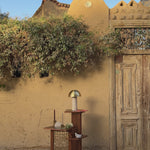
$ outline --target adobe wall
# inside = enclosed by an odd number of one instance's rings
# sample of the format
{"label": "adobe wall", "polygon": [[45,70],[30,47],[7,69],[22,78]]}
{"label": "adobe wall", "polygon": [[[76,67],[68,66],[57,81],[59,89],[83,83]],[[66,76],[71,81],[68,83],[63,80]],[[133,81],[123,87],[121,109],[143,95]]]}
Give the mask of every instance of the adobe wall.
{"label": "adobe wall", "polygon": [[[60,78],[55,78],[51,79],[50,77],[42,79],[38,77],[34,79],[29,79],[26,81],[21,80],[13,90],[7,91],[0,91],[0,112],[1,116],[0,123],[0,150],[11,149],[27,149],[32,147],[36,149],[40,146],[40,149],[48,149],[50,142],[49,131],[42,128],[49,126],[53,124],[53,110],[56,109],[56,121],[62,121],[62,114],[65,109],[71,108],[71,98],[68,97],[68,93],[73,89],[77,89],[81,92],[82,96],[78,98],[78,104],[79,108],[86,109],[89,111],[83,115],[83,133],[88,134],[88,138],[83,140],[83,147],[87,147],[87,149],[102,150],[109,150],[109,104],[108,100],[109,96],[109,77],[108,60],[106,59],[102,66],[101,71],[91,72],[85,76],[79,77],[72,77],[64,79]],[[70,122],[70,114],[64,114],[64,123]]]}
{"label": "adobe wall", "polygon": [[66,13],[67,13],[68,10],[70,6],[71,5],[67,4],[60,3],[56,0],[43,0],[41,5],[38,9],[33,16],[34,17],[48,17],[52,15],[57,16],[62,16]]}
{"label": "adobe wall", "polygon": [[[115,119],[114,110],[112,110],[113,101],[115,101],[114,96],[110,97],[110,93],[115,89],[111,87],[112,77],[111,71],[115,69],[111,66],[109,58],[106,58],[101,67],[101,71],[91,72],[85,76],[64,78],[48,78],[40,79],[38,76],[34,79],[29,79],[26,81],[20,81],[14,89],[8,92],[0,91],[0,112],[1,116],[0,123],[0,150],[11,149],[37,149],[49,149],[50,142],[49,131],[43,129],[43,127],[48,126],[53,124],[53,110],[56,109],[56,117],[57,121],[61,121],[62,115],[65,109],[71,108],[71,98],[68,97],[68,94],[71,90],[76,89],[80,91],[82,95],[78,100],[78,104],[79,108],[88,109],[87,113],[83,114],[83,133],[88,134],[88,138],[83,140],[83,147],[87,150],[111,150],[113,143],[115,145],[116,140],[114,126]],[[77,17],[81,16],[94,32],[105,33],[108,29],[109,25],[112,27],[150,27],[150,9],[134,1],[129,2],[128,4],[122,1],[115,7],[110,10],[106,5],[103,0],[73,0],[67,14]],[[64,123],[70,122],[70,114],[64,114]]]}
{"label": "adobe wall", "polygon": [[[0,123],[0,150],[11,149],[9,150],[16,149],[22,150],[29,149],[49,149],[50,141],[50,134],[48,130],[44,130],[43,127],[49,126],[53,124],[53,110],[56,109],[56,117],[57,121],[61,121],[62,115],[65,109],[71,108],[71,98],[68,97],[68,94],[71,90],[76,89],[80,91],[82,95],[78,100],[78,104],[79,108],[87,109],[89,111],[83,115],[83,133],[87,134],[89,137],[83,140],[83,146],[85,150],[109,150],[110,137],[109,110],[110,105],[109,101],[110,85],[110,70],[109,58],[106,58],[101,67],[100,71],[91,72],[85,76],[77,77],[70,77],[65,79],[59,78],[55,78],[51,79],[50,77],[42,79],[38,77],[24,81],[21,79],[15,88],[9,91],[0,91],[0,112],[1,116]],[[103,32],[108,29],[109,19],[109,10],[103,0],[91,0],[91,4],[85,0],[74,0],[71,5],[68,13],[73,16],[77,17],[84,16],[85,22],[89,24],[91,29],[99,32]],[[64,114],[64,123],[70,122],[70,114]]]}
{"label": "adobe wall", "polygon": [[150,7],[148,7],[144,6],[141,2],[137,3],[136,1],[132,0],[128,3],[124,2],[125,1],[120,1],[115,7],[110,10],[110,26],[114,28],[139,28],[143,27],[148,28],[150,27]]}
{"label": "adobe wall", "polygon": [[68,11],[68,14],[78,18],[78,17],[82,17],[85,21],[90,27],[93,30],[99,33],[100,32],[106,32],[104,31],[108,30],[109,22],[109,9],[108,7],[103,0],[89,0],[91,1],[83,0],[73,0]]}

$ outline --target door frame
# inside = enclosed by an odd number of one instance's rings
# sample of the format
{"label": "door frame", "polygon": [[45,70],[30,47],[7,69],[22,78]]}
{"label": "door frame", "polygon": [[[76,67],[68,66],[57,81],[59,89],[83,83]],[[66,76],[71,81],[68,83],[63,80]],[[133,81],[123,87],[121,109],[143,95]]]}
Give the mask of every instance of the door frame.
{"label": "door frame", "polygon": [[[110,126],[109,135],[109,150],[117,150],[117,138],[116,121],[116,76],[115,71],[116,57],[114,56],[108,58],[109,60],[107,61],[109,61],[108,65],[109,73],[109,128]],[[122,55],[122,56],[127,55],[150,55],[150,50],[146,50],[142,52],[137,50],[132,51],[134,52],[128,51],[127,51],[123,54]]]}
{"label": "door frame", "polygon": [[109,136],[110,134],[109,141],[109,149],[112,150],[117,150],[117,138],[116,123],[116,86],[115,71],[115,57],[113,56],[108,58],[109,60],[108,66],[109,68],[109,88],[110,86],[109,95],[109,125],[110,129],[109,132],[110,130]]}

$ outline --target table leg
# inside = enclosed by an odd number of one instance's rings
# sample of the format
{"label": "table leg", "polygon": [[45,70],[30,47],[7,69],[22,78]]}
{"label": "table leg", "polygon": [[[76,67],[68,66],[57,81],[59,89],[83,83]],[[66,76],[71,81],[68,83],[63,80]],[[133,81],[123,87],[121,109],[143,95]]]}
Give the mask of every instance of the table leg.
{"label": "table leg", "polygon": [[55,131],[51,130],[51,150],[54,150],[54,132]]}

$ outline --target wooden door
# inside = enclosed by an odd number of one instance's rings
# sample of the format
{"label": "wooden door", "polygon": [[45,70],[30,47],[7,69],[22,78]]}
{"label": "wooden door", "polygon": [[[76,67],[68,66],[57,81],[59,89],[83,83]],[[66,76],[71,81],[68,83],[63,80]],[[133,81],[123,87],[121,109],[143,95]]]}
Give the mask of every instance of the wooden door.
{"label": "wooden door", "polygon": [[143,84],[142,81],[142,62],[142,55],[124,55],[126,56],[121,56],[116,58],[116,121],[117,141],[117,150],[145,150],[143,149],[142,148],[142,144],[143,122],[143,118],[142,109],[143,111],[142,102],[143,97],[142,93],[143,89],[142,88]]}

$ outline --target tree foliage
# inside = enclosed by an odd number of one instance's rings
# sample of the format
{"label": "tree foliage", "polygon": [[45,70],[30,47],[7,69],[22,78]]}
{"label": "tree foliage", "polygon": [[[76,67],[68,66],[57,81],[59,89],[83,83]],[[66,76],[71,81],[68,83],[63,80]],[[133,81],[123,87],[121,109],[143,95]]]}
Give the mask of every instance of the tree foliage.
{"label": "tree foliage", "polygon": [[0,11],[0,23],[3,24],[1,23],[6,23],[6,21],[7,21],[9,17],[8,18],[9,14],[7,13],[1,13]]}
{"label": "tree foliage", "polygon": [[100,61],[103,52],[108,53],[110,49],[113,50],[118,50],[120,47],[116,44],[119,43],[118,36],[120,35],[112,32],[111,35],[100,38],[100,40],[94,36],[94,34],[88,30],[88,26],[84,24],[81,19],[76,20],[69,16],[66,16],[62,18],[51,17],[47,19],[38,19],[20,20],[22,21],[9,19],[0,23],[0,76],[5,78],[14,76],[17,72],[21,72],[22,74],[30,76],[36,72],[40,72],[42,73],[47,72],[53,74],[65,74],[70,73],[74,75],[78,74],[82,71],[86,69],[90,66],[96,66],[98,61]]}
{"label": "tree foliage", "polygon": [[108,55],[106,56],[111,56],[121,54],[123,46],[124,46],[123,43],[120,31],[120,29],[116,29],[116,30],[111,31],[103,36],[99,38],[99,45],[103,51],[103,54]]}
{"label": "tree foliage", "polygon": [[37,69],[41,71],[50,70],[52,74],[65,74],[69,72],[74,73],[72,74],[77,74],[88,66],[93,64],[95,60],[94,61],[95,54],[99,56],[101,52],[92,33],[88,31],[88,26],[83,23],[82,20],[75,20],[71,17],[67,16],[62,19],[51,18],[48,20],[46,20],[38,22],[31,23],[29,27],[30,39],[32,39],[32,46],[34,50],[35,56],[35,64]]}
{"label": "tree foliage", "polygon": [[13,20],[9,19],[5,24],[1,24],[0,27],[0,75],[3,77],[7,77],[14,76],[15,72],[19,71],[23,71],[23,70],[26,65],[24,54],[28,53],[29,48],[28,46],[29,42],[29,38],[28,33],[24,30],[21,22],[17,20]]}

